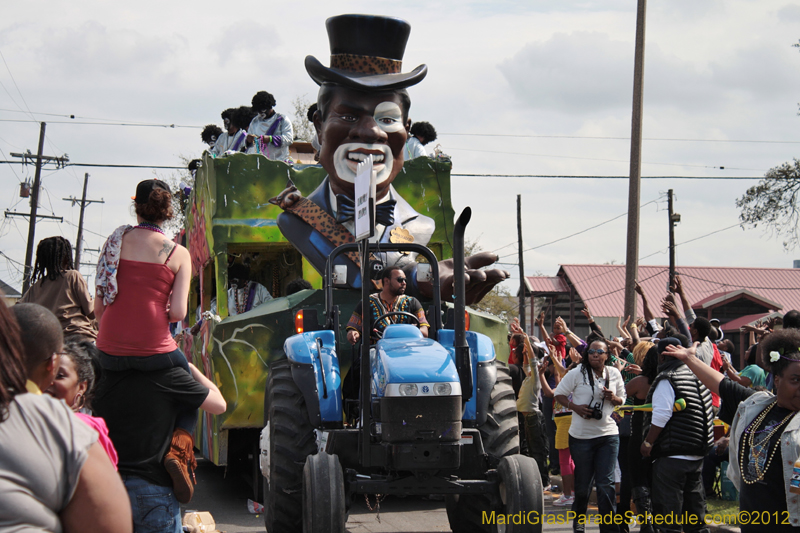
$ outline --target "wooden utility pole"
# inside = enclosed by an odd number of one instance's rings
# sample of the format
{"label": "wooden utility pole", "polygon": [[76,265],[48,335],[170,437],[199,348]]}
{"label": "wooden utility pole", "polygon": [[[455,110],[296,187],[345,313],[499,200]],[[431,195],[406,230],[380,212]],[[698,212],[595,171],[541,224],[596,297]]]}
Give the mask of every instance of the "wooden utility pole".
{"label": "wooden utility pole", "polygon": [[520,282],[519,297],[519,321],[523,330],[527,330],[526,323],[526,308],[525,304],[526,300],[525,292],[526,288],[524,272],[523,247],[521,213],[521,195],[517,194],[517,217],[518,239],[518,258]]}
{"label": "wooden utility pole", "polygon": [[675,252],[674,233],[673,210],[673,189],[668,189],[668,207],[669,229],[669,287],[672,287],[675,277]]}
{"label": "wooden utility pole", "polygon": [[33,247],[35,235],[35,229],[38,206],[39,196],[43,146],[45,137],[46,126],[46,122],[41,122],[34,181],[31,197],[31,206],[24,272],[23,289],[23,294],[27,291],[30,286],[32,267]]}
{"label": "wooden utility pole", "polygon": [[632,320],[636,320],[636,298],[634,287],[638,273],[639,231],[639,216],[641,168],[642,117],[643,107],[644,54],[645,34],[646,0],[638,0],[636,34],[633,98],[630,167],[626,263],[626,276],[624,316],[630,316]]}
{"label": "wooden utility pole", "polygon": [[[77,235],[75,246],[75,256],[74,263],[79,270],[82,244],[83,233],[84,213],[86,205],[92,203],[104,203],[104,200],[87,200],[86,198],[89,174],[85,173],[82,197],[80,201],[80,211]],[[75,198],[71,197],[69,198],[62,198],[62,200],[71,201],[73,206],[79,201]]]}

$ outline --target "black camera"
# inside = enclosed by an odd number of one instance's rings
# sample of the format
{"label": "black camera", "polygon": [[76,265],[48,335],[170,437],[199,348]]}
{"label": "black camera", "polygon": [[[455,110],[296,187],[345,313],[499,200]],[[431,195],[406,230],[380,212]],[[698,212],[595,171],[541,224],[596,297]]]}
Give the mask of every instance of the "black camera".
{"label": "black camera", "polygon": [[592,407],[592,411],[588,417],[588,419],[592,419],[599,420],[603,418],[602,406],[600,402],[596,402]]}

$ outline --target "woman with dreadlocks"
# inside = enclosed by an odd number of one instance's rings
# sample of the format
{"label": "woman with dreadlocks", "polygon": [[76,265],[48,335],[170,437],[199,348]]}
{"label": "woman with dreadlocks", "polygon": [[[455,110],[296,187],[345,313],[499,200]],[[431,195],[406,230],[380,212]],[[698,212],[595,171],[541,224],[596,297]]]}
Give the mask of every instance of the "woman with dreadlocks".
{"label": "woman with dreadlocks", "polygon": [[76,335],[94,341],[98,335],[92,321],[95,317],[93,300],[90,294],[86,281],[73,264],[71,243],[66,239],[59,236],[43,239],[38,245],[32,279],[33,284],[20,301],[24,303],[34,303],[44,306],[54,313],[61,323],[65,336]]}
{"label": "woman with dreadlocks", "polygon": [[575,499],[571,509],[575,513],[573,531],[584,531],[587,520],[587,508],[593,480],[596,488],[598,509],[603,521],[600,525],[601,533],[619,533],[619,525],[615,522],[609,523],[616,511],[616,500],[614,482],[614,473],[619,447],[619,432],[617,424],[611,415],[615,407],[624,403],[626,398],[623,378],[617,368],[610,366],[609,348],[605,340],[599,339],[590,343],[579,366],[571,370],[564,376],[554,392],[556,401],[568,407],[573,413],[569,434],[569,449],[575,465],[574,473]]}

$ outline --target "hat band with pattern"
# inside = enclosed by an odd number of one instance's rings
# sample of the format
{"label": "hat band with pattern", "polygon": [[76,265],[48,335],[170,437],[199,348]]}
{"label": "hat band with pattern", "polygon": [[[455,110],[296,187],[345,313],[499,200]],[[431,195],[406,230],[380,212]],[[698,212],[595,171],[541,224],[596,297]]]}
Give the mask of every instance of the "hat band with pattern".
{"label": "hat band with pattern", "polygon": [[334,54],[330,56],[330,68],[354,73],[365,74],[396,74],[401,72],[402,66],[402,61],[382,57],[351,54]]}

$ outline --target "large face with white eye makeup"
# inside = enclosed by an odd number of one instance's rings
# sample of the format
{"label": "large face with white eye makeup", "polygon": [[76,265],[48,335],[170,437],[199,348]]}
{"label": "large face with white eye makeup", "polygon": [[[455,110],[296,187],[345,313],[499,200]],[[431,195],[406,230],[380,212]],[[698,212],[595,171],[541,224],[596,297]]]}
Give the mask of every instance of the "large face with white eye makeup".
{"label": "large face with white eye makeup", "polygon": [[317,113],[315,121],[321,145],[320,162],[329,174],[333,193],[353,196],[357,164],[373,155],[373,166],[376,176],[378,199],[385,195],[392,181],[403,168],[403,150],[408,134],[408,119],[404,119],[403,100],[397,92],[367,93],[337,86],[327,106],[325,120]]}

